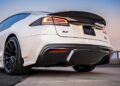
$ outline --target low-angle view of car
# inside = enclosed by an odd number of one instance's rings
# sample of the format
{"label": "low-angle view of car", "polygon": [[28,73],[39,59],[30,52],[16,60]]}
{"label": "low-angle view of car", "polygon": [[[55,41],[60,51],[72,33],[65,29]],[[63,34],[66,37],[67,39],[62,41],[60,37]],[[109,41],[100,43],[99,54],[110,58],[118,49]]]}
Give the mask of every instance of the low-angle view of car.
{"label": "low-angle view of car", "polygon": [[100,16],[96,14],[87,12],[79,11],[67,11],[59,12],[51,13],[53,12],[35,11],[28,11],[26,12],[20,13],[10,16],[0,23],[0,66],[5,69],[6,73],[9,74],[22,74],[27,72],[33,67],[65,67],[72,66],[75,71],[80,72],[89,72],[93,70],[97,65],[105,64],[109,63],[109,61],[112,51],[112,47],[109,41],[106,30],[106,21]]}

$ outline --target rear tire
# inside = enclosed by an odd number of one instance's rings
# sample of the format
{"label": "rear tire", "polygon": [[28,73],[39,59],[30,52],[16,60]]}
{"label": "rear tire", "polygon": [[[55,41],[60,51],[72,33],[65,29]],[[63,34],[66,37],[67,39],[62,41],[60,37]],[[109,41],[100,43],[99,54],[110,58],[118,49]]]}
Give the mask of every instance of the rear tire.
{"label": "rear tire", "polygon": [[77,66],[73,66],[73,69],[78,72],[88,72],[92,71],[95,67],[96,66],[83,66],[75,65]]}
{"label": "rear tire", "polygon": [[7,41],[5,45],[4,54],[4,59],[3,60],[4,64],[4,68],[7,74],[14,75],[23,74],[28,72],[31,68],[32,67],[23,67],[23,62],[24,62],[21,55],[21,51],[19,43],[16,37],[15,36],[11,36],[13,37],[10,37]]}

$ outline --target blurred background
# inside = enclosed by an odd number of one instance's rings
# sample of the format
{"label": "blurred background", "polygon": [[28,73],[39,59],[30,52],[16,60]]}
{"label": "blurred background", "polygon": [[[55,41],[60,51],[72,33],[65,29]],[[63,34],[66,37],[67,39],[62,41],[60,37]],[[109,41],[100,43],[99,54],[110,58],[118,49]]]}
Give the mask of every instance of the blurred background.
{"label": "blurred background", "polygon": [[114,55],[112,56],[111,63],[119,63],[120,59],[119,52],[115,52],[118,51],[120,51],[120,0],[0,0],[0,22],[1,22],[8,17],[14,14],[19,13],[25,11],[46,11],[50,12],[63,11],[84,11],[91,12],[97,14],[101,16],[106,19],[107,25],[107,29],[110,40],[111,43],[115,51]]}

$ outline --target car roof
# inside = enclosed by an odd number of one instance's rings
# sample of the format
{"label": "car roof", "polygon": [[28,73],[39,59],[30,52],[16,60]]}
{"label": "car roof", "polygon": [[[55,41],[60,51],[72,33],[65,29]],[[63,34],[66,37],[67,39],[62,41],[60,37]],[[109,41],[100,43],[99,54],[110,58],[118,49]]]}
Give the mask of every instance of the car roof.
{"label": "car roof", "polygon": [[32,15],[41,15],[46,14],[50,14],[52,12],[42,11],[26,11],[21,13],[30,13]]}

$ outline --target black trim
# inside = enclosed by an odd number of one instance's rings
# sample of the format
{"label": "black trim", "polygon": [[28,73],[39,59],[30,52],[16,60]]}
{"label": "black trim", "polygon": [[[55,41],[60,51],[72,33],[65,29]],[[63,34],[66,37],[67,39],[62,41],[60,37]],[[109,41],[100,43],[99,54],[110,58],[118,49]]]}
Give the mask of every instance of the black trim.
{"label": "black trim", "polygon": [[[106,25],[106,21],[104,20],[105,19],[100,16],[93,13],[81,11],[65,11],[63,12],[58,12],[49,14],[49,15],[60,16],[65,17],[69,17],[77,20],[81,22],[84,22],[84,23],[87,22],[92,24],[96,24],[94,23],[97,22],[101,24]],[[82,20],[83,21],[81,21],[81,20]]]}
{"label": "black trim", "polygon": [[43,49],[43,50],[49,48],[67,48],[72,49],[77,48],[75,49],[84,48],[88,48],[99,49],[108,50],[106,51],[111,50],[112,50],[112,48],[104,46],[99,45],[95,45],[83,44],[48,44],[50,45],[46,45]]}
{"label": "black trim", "polygon": [[29,25],[30,26],[37,26],[42,25],[42,18],[40,18],[36,20]]}
{"label": "black trim", "polygon": [[[111,48],[103,46],[96,45],[92,45],[78,44],[51,44],[46,46],[45,46],[41,52],[37,60],[35,65],[33,66],[65,66],[78,65],[82,65],[99,64],[106,63],[103,61],[106,61],[107,64],[109,57],[106,57],[106,56],[110,55],[111,50],[112,52]],[[59,49],[61,48],[69,50],[67,53],[49,53],[49,50],[54,49]],[[70,53],[73,49],[77,49],[76,50],[72,56],[69,62],[67,62],[67,58]],[[105,59],[104,58],[105,56]]]}

